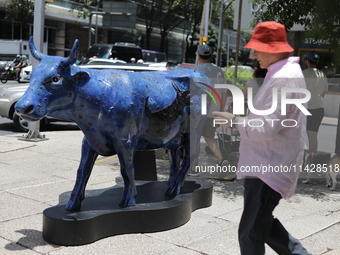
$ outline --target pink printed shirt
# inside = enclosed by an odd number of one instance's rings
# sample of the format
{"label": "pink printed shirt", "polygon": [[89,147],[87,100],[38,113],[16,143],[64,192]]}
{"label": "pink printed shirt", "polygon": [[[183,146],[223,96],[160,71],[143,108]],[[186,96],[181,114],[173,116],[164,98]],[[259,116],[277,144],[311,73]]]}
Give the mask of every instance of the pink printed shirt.
{"label": "pink printed shirt", "polygon": [[[306,125],[306,115],[294,104],[286,104],[286,115],[281,114],[281,93],[282,88],[290,89],[291,88],[306,88],[304,77],[300,66],[298,57],[289,57],[289,58],[276,62],[268,67],[268,71],[263,84],[260,88],[253,100],[254,109],[259,110],[266,110],[277,107],[275,111],[266,115],[249,113],[248,118],[240,118],[238,122],[238,128],[241,138],[240,149],[240,156],[238,165],[237,178],[240,179],[251,176],[259,178],[269,186],[280,194],[285,199],[291,197],[295,191],[299,174],[302,168],[302,164],[304,151],[304,140]],[[303,99],[306,95],[302,92],[286,92],[285,98],[292,99]],[[277,94],[277,104],[273,104],[273,94]],[[299,107],[306,107],[305,103]],[[276,87],[277,93],[273,93]]]}

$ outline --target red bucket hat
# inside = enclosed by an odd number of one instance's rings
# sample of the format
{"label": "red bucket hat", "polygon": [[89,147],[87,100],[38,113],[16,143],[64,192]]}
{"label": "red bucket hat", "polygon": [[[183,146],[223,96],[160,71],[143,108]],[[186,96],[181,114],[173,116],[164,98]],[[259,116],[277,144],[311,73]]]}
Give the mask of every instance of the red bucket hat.
{"label": "red bucket hat", "polygon": [[271,21],[267,21],[258,24],[255,29],[252,35],[251,40],[243,47],[258,51],[270,53],[276,53],[291,52],[294,50],[287,42],[285,26],[279,23]]}

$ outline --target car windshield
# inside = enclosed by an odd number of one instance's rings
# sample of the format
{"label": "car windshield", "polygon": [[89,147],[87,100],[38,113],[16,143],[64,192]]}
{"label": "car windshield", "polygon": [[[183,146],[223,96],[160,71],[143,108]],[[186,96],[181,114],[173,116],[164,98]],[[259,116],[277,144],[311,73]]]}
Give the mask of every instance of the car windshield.
{"label": "car windshield", "polygon": [[143,55],[143,60],[147,62],[165,62],[167,61],[166,54],[161,52],[152,51],[143,49],[142,51]]}
{"label": "car windshield", "polygon": [[114,46],[112,49],[112,53],[111,58],[114,59],[118,59],[123,60],[127,62],[131,62],[131,59],[134,58],[135,60],[136,61],[140,59],[143,59],[142,53],[140,48],[126,47]]}
{"label": "car windshield", "polygon": [[96,46],[98,45],[91,47],[87,53],[86,52],[86,56],[85,54],[86,59],[93,58],[91,57],[103,58],[108,59],[110,54],[110,46],[105,45],[101,46]]}

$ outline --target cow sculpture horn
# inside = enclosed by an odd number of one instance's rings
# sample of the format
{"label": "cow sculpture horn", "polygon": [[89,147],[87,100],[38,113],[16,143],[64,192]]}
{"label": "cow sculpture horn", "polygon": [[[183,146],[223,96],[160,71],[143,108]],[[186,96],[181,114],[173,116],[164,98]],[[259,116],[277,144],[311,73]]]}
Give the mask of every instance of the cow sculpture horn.
{"label": "cow sculpture horn", "polygon": [[[68,58],[66,58],[66,60],[61,62],[61,64],[65,67],[71,65],[75,63],[77,59],[79,45],[79,41],[76,39],[73,46],[70,54]],[[33,38],[31,35],[29,42],[29,47],[33,57],[39,61],[41,61],[46,55],[38,51],[34,44]]]}
{"label": "cow sculpture horn", "polygon": [[46,56],[46,55],[38,51],[34,44],[33,37],[31,36],[29,40],[29,47],[32,54],[32,55],[36,60],[41,61],[44,56]]}
{"label": "cow sculpture horn", "polygon": [[76,39],[73,45],[71,52],[69,56],[66,60],[61,63],[64,67],[70,66],[71,65],[75,63],[77,59],[79,44],[79,43],[78,39]]}

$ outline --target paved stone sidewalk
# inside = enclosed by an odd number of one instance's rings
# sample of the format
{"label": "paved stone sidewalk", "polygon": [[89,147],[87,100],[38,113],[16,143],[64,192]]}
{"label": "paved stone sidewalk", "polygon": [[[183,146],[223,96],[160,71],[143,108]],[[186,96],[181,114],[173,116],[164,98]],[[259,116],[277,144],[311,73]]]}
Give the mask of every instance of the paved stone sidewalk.
{"label": "paved stone sidewalk", "polygon": [[[214,184],[213,206],[193,212],[190,221],[181,227],[167,231],[144,234],[129,234],[109,237],[90,244],[73,247],[60,246],[47,243],[42,238],[42,213],[44,209],[58,204],[58,198],[61,193],[70,191],[73,187],[80,156],[80,148],[83,134],[79,131],[59,131],[57,132],[43,132],[49,140],[43,142],[33,143],[18,140],[19,135],[2,136],[0,142],[0,167],[1,171],[0,186],[0,254],[18,254],[31,255],[42,254],[59,255],[70,254],[74,255],[109,254],[218,254],[226,254],[235,255],[239,254],[239,250],[237,238],[237,229],[243,205],[242,192],[242,181],[236,180],[232,182],[213,179],[210,175],[198,177]],[[312,179],[311,183],[302,185],[301,180],[306,176],[303,172],[295,195],[291,199],[282,201],[275,211],[276,215],[290,232],[294,236],[299,239],[312,254],[325,254],[330,255],[340,254],[340,244],[338,234],[340,230],[340,185],[335,192],[325,187],[325,179],[321,176]],[[86,189],[99,189],[112,187],[119,176],[119,163],[116,157],[98,157],[93,172]],[[164,151],[157,151],[157,158],[158,176],[159,180],[166,180],[168,176],[168,165],[167,156]],[[201,161],[214,163],[214,159],[202,152]],[[268,248],[267,254],[275,254]],[[201,151],[206,146],[202,143]]]}

